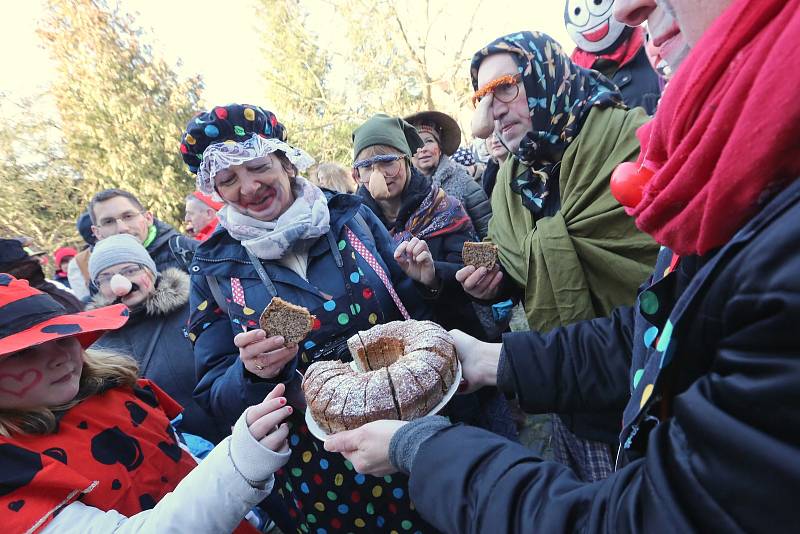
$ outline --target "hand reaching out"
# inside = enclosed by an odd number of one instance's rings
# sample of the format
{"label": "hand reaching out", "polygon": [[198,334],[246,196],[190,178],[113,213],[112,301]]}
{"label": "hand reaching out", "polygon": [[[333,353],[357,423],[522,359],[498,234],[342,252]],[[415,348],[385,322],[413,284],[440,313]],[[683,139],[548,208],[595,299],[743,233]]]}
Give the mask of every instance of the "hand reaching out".
{"label": "hand reaching out", "polygon": [[351,462],[357,472],[377,476],[384,476],[398,471],[389,461],[389,446],[392,438],[397,430],[408,422],[393,420],[379,420],[367,424],[353,430],[341,432],[328,437],[325,441],[324,446],[327,451],[340,453]]}
{"label": "hand reaching out", "polygon": [[284,452],[289,450],[288,439],[289,431],[288,426],[284,421],[293,411],[292,407],[287,405],[286,399],[283,395],[285,391],[285,384],[278,384],[266,397],[260,404],[250,407],[246,413],[246,422],[251,435],[265,447],[276,452]]}

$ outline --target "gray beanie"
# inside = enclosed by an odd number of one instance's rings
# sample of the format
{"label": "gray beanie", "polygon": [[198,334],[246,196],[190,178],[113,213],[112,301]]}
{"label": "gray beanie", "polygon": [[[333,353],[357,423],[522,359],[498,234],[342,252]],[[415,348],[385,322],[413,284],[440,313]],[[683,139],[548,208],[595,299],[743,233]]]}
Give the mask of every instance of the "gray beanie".
{"label": "gray beanie", "polygon": [[97,243],[91,253],[89,261],[89,270],[91,279],[96,280],[97,275],[109,267],[123,263],[132,263],[142,265],[158,275],[157,267],[147,251],[134,236],[127,234],[118,234],[105,238]]}

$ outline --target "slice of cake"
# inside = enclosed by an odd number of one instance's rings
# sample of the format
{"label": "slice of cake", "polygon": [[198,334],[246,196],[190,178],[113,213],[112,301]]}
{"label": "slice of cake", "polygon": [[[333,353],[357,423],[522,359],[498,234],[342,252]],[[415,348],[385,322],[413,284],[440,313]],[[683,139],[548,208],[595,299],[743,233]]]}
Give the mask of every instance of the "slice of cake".
{"label": "slice of cake", "polygon": [[306,308],[292,304],[276,296],[271,301],[260,316],[260,326],[266,332],[268,337],[277,336],[283,336],[286,344],[297,343],[303,340],[311,329],[314,318]]}
{"label": "slice of cake", "polygon": [[475,268],[484,267],[489,270],[493,268],[497,260],[497,246],[488,242],[464,242],[462,252],[462,261],[465,266],[474,266]]}

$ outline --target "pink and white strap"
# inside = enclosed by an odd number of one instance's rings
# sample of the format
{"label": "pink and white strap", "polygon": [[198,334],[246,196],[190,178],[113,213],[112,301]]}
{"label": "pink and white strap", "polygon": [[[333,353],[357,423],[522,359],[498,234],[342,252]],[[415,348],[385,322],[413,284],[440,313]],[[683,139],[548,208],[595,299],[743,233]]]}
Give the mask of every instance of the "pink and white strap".
{"label": "pink and white strap", "polygon": [[351,245],[356,251],[368,264],[378,276],[389,293],[401,314],[405,320],[410,319],[410,315],[400,299],[386,273],[374,256],[354,233],[349,228],[345,227],[347,238]]}

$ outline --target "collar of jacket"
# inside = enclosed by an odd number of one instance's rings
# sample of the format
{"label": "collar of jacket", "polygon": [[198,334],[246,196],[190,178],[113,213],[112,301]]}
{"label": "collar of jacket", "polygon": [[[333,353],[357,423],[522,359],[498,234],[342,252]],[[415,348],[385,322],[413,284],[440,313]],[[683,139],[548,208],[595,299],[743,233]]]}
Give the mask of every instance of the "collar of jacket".
{"label": "collar of jacket", "polygon": [[172,236],[178,233],[173,227],[166,223],[157,219],[154,219],[153,224],[157,230],[157,234],[154,240],[146,247],[147,251],[151,253],[157,250],[166,244]]}
{"label": "collar of jacket", "polygon": [[[131,313],[132,319],[139,315],[152,316],[166,316],[179,309],[188,303],[190,290],[190,279],[188,274],[176,268],[168,268],[159,275],[154,292],[147,297],[143,304]],[[114,301],[107,299],[99,292],[88,302],[87,309],[95,309],[113,304]]]}
{"label": "collar of jacket", "polygon": [[457,165],[451,158],[444,154],[442,154],[440,158],[439,163],[435,172],[432,177],[433,184],[441,187],[453,177],[458,170]]}
{"label": "collar of jacket", "polygon": [[371,195],[365,186],[361,185],[356,193],[362,200],[376,215],[388,230],[402,230],[410,217],[417,209],[423,201],[430,193],[432,185],[431,178],[426,177],[419,172],[416,168],[412,167],[410,182],[401,196],[401,206],[394,224],[389,224],[377,202]]}
{"label": "collar of jacket", "polygon": [[[193,262],[189,269],[190,275],[208,275],[247,278],[257,277],[245,250],[238,240],[234,239],[224,228],[219,228],[207,240],[200,244],[195,253]],[[330,216],[330,224],[332,232],[336,236],[340,235],[343,226],[353,218],[362,204],[362,199],[354,195],[343,193],[337,193],[325,190]],[[312,245],[309,251],[310,258],[326,252],[329,248],[328,240],[323,236]],[[265,262],[270,278],[274,273],[270,270],[271,262]]]}

